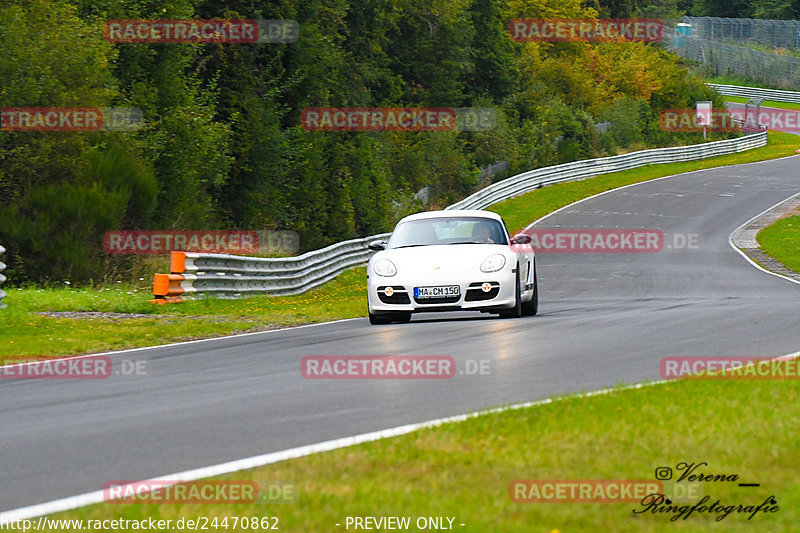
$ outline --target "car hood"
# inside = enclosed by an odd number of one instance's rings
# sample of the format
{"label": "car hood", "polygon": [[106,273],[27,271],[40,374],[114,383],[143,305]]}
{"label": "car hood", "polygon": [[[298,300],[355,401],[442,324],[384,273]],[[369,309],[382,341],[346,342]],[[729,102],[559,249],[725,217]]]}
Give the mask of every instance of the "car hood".
{"label": "car hood", "polygon": [[494,254],[508,252],[508,247],[504,245],[482,244],[460,244],[458,245],[443,245],[415,247],[392,249],[385,251],[383,257],[390,259],[402,274],[453,273],[461,273],[478,270],[485,259]]}

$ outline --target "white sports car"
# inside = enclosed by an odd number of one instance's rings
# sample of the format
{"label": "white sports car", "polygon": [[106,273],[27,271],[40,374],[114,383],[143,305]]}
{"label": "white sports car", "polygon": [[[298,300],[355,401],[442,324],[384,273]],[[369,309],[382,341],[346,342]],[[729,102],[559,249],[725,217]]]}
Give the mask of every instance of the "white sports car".
{"label": "white sports car", "polygon": [[495,213],[479,210],[457,210],[423,212],[406,217],[399,221],[388,241],[372,241],[368,248],[379,251],[370,260],[367,267],[368,307],[370,324],[385,324],[392,321],[407,322],[415,312],[467,310],[498,313],[503,317],[511,318],[536,314],[538,307],[538,290],[534,255],[529,235],[519,234],[511,238],[501,217]]}

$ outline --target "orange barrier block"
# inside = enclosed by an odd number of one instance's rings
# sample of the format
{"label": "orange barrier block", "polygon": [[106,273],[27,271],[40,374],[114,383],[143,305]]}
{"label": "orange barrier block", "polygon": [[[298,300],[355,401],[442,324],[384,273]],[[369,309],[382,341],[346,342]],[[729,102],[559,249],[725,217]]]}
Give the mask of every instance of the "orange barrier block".
{"label": "orange barrier block", "polygon": [[[153,291],[154,299],[149,302],[154,303],[162,304],[169,303],[177,303],[185,301],[181,296],[185,292],[180,283],[186,279],[182,274],[154,274]],[[182,252],[173,252],[173,254],[178,253]]]}
{"label": "orange barrier block", "polygon": [[176,251],[171,251],[171,264],[170,269],[171,273],[176,274],[184,273],[186,270],[185,266],[186,256],[186,252]]}

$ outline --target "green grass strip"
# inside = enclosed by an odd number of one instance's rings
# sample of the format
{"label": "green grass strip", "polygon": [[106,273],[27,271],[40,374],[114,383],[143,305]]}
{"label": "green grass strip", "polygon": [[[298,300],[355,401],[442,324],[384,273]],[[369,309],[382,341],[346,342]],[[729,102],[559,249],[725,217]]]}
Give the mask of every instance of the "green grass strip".
{"label": "green grass strip", "polygon": [[[282,297],[261,296],[237,300],[201,300],[162,306],[147,303],[152,298],[148,285],[136,287],[120,284],[97,288],[44,288],[40,287],[6,288],[8,309],[0,310],[0,353],[7,355],[63,355],[131,348],[273,328],[366,316],[366,273],[362,266],[346,272],[322,286],[301,295]],[[656,165],[546,187],[494,205],[490,209],[502,215],[512,231],[518,230],[544,215],[580,199],[625,185],[689,171],[792,156],[800,143],[798,136],[779,132],[769,132],[769,146],[740,153],[691,162]],[[85,311],[151,314],[159,317],[117,320],[101,318],[91,319],[58,318],[40,314],[41,312]]]}
{"label": "green grass strip", "polygon": [[[800,103],[781,102],[769,100],[766,100],[760,104],[763,107],[769,107],[782,109],[795,110],[800,110]],[[737,103],[745,103],[750,99],[746,97],[725,96],[726,101]]]}
{"label": "green grass strip", "polygon": [[[297,500],[290,504],[99,504],[55,515],[50,518],[107,519],[123,516],[129,519],[171,519],[206,517],[277,517],[280,531],[305,533],[345,531],[346,516],[409,516],[413,522],[420,517],[455,517],[453,530],[468,532],[710,532],[794,531],[800,520],[800,486],[796,483],[800,457],[795,430],[800,423],[800,384],[796,381],[677,381],[657,386],[625,390],[584,398],[570,398],[543,405],[488,415],[388,439],[283,462],[225,476],[228,480],[253,480],[263,485],[273,481],[293,484]],[[706,463],[693,473],[737,475],[738,482],[705,482],[695,489],[724,505],[760,505],[768,496],[775,496],[779,511],[754,517],[734,512],[719,522],[720,513],[695,513],[685,520],[670,521],[671,513],[632,513],[643,508],[639,503],[516,503],[509,498],[509,484],[518,479],[555,480],[605,479],[610,480],[654,479],[656,467],[671,467],[676,476],[681,463]],[[758,488],[739,487],[737,483],[760,483]],[[697,497],[677,505],[691,505],[701,498]],[[430,382],[427,387],[455,386]]]}
{"label": "green grass strip", "polygon": [[763,251],[780,262],[787,268],[795,271],[800,272],[800,215],[796,215],[781,219],[760,231],[757,236],[757,240]]}

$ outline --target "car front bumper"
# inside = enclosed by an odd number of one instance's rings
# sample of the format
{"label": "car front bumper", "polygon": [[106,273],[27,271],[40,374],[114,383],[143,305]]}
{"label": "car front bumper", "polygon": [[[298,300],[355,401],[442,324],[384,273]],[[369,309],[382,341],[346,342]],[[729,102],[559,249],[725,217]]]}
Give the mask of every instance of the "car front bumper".
{"label": "car front bumper", "polygon": [[[476,272],[467,274],[459,274],[460,281],[454,280],[452,275],[441,273],[432,273],[423,275],[382,277],[370,273],[367,284],[369,307],[370,312],[375,313],[398,311],[405,312],[427,312],[467,310],[500,310],[514,307],[516,301],[515,292],[516,270],[504,269],[493,273]],[[451,297],[424,299],[414,298],[414,287],[446,286],[459,285],[459,297]],[[483,283],[488,283],[491,288],[488,292],[482,289]],[[392,287],[391,296],[386,294],[385,287]]]}

